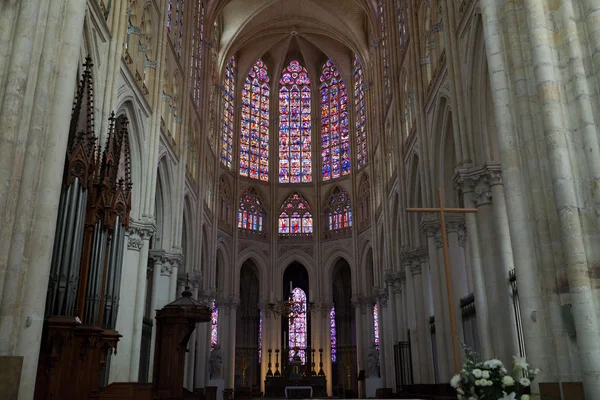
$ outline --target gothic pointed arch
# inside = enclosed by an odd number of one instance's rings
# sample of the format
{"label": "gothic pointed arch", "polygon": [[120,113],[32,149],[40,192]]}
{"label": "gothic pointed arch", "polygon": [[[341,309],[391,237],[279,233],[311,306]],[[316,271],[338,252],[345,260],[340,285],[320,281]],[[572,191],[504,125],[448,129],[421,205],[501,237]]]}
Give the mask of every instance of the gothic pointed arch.
{"label": "gothic pointed arch", "polygon": [[279,216],[279,232],[280,236],[308,236],[313,234],[313,219],[311,207],[299,192],[293,192],[282,204]]}
{"label": "gothic pointed arch", "polygon": [[250,188],[243,191],[240,197],[237,218],[237,226],[240,231],[254,232],[261,233],[265,231],[265,220],[266,214],[263,201],[257,189],[253,188]]}
{"label": "gothic pointed arch", "polygon": [[365,229],[370,225],[370,221],[371,189],[370,182],[368,174],[364,173],[361,177],[358,189],[358,196],[355,203],[356,214],[359,232]]}
{"label": "gothic pointed arch", "polygon": [[335,186],[330,191],[326,199],[323,212],[325,228],[325,236],[328,237],[349,234],[351,231],[353,219],[351,201],[350,197],[346,190],[339,186]]}
{"label": "gothic pointed arch", "polygon": [[366,118],[367,111],[366,107],[365,84],[365,78],[362,65],[359,57],[355,56],[353,64],[354,86],[355,123],[356,147],[356,168],[359,169],[366,165],[368,161]]}
{"label": "gothic pointed arch", "polygon": [[233,198],[231,185],[228,179],[224,173],[219,180],[219,187],[218,185],[219,195],[218,222],[220,227],[228,231],[232,230],[231,229],[231,222],[233,202]]}
{"label": "gothic pointed arch", "polygon": [[279,183],[312,183],[311,134],[311,98],[310,81],[307,70],[299,62],[294,60],[283,69],[280,81],[279,100]]}
{"label": "gothic pointed arch", "polygon": [[242,91],[242,99],[240,145],[240,175],[263,181],[268,181],[269,169],[269,116],[270,82],[266,66],[261,59],[258,59],[246,78]]}
{"label": "gothic pointed arch", "polygon": [[350,139],[346,86],[333,61],[328,60],[323,64],[320,80],[321,132],[322,179],[326,181],[346,175],[351,172]]}

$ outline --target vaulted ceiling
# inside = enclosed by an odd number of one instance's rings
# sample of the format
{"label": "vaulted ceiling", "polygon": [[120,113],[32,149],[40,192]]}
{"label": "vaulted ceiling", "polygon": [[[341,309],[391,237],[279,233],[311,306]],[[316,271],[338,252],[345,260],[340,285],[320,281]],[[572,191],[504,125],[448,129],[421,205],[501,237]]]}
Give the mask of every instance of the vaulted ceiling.
{"label": "vaulted ceiling", "polygon": [[318,76],[317,69],[328,59],[332,59],[346,80],[352,72],[351,61],[353,53],[359,55],[365,65],[369,58],[368,31],[376,24],[374,0],[216,0],[210,7],[208,15],[221,24],[222,32],[220,47],[219,62],[221,66],[230,55],[237,54],[239,76],[244,76],[260,56],[273,68],[280,71],[291,58],[299,59],[307,68],[310,76]]}

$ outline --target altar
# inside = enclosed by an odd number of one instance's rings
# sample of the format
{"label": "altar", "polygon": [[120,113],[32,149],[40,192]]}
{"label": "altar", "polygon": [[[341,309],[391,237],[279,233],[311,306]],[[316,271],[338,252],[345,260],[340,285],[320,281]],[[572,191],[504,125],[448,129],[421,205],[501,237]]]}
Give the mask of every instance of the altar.
{"label": "altar", "polygon": [[[327,382],[325,376],[310,376],[292,380],[288,377],[282,376],[280,377],[266,377],[265,382],[265,397],[290,398],[327,397],[327,393],[326,386]],[[305,395],[309,393],[309,397]]]}

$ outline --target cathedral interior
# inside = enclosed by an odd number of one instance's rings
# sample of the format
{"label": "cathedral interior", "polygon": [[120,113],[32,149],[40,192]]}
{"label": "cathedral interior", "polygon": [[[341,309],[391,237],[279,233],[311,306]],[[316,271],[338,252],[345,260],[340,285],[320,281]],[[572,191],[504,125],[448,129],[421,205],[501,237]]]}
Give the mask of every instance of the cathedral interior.
{"label": "cathedral interior", "polygon": [[10,399],[194,399],[222,400],[288,396],[290,388],[312,397],[456,399],[449,382],[465,360],[461,347],[472,349],[480,360],[499,359],[507,366],[522,356],[540,371],[529,391],[533,399],[600,400],[600,0],[25,0],[0,2],[0,391]]}

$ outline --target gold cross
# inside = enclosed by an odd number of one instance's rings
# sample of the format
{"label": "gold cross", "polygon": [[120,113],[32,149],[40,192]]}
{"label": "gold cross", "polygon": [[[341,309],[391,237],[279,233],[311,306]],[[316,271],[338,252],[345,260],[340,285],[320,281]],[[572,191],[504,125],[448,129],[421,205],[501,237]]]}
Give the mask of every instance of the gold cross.
{"label": "gold cross", "polygon": [[456,323],[454,315],[454,306],[452,288],[450,274],[450,264],[448,252],[448,245],[445,218],[445,213],[476,213],[478,209],[466,208],[444,208],[442,189],[438,188],[438,198],[439,208],[407,208],[406,212],[425,213],[439,213],[440,219],[442,238],[442,242],[444,261],[448,299],[452,340],[453,346],[454,364],[456,373],[460,372],[460,358],[458,352],[458,344],[456,334]]}

